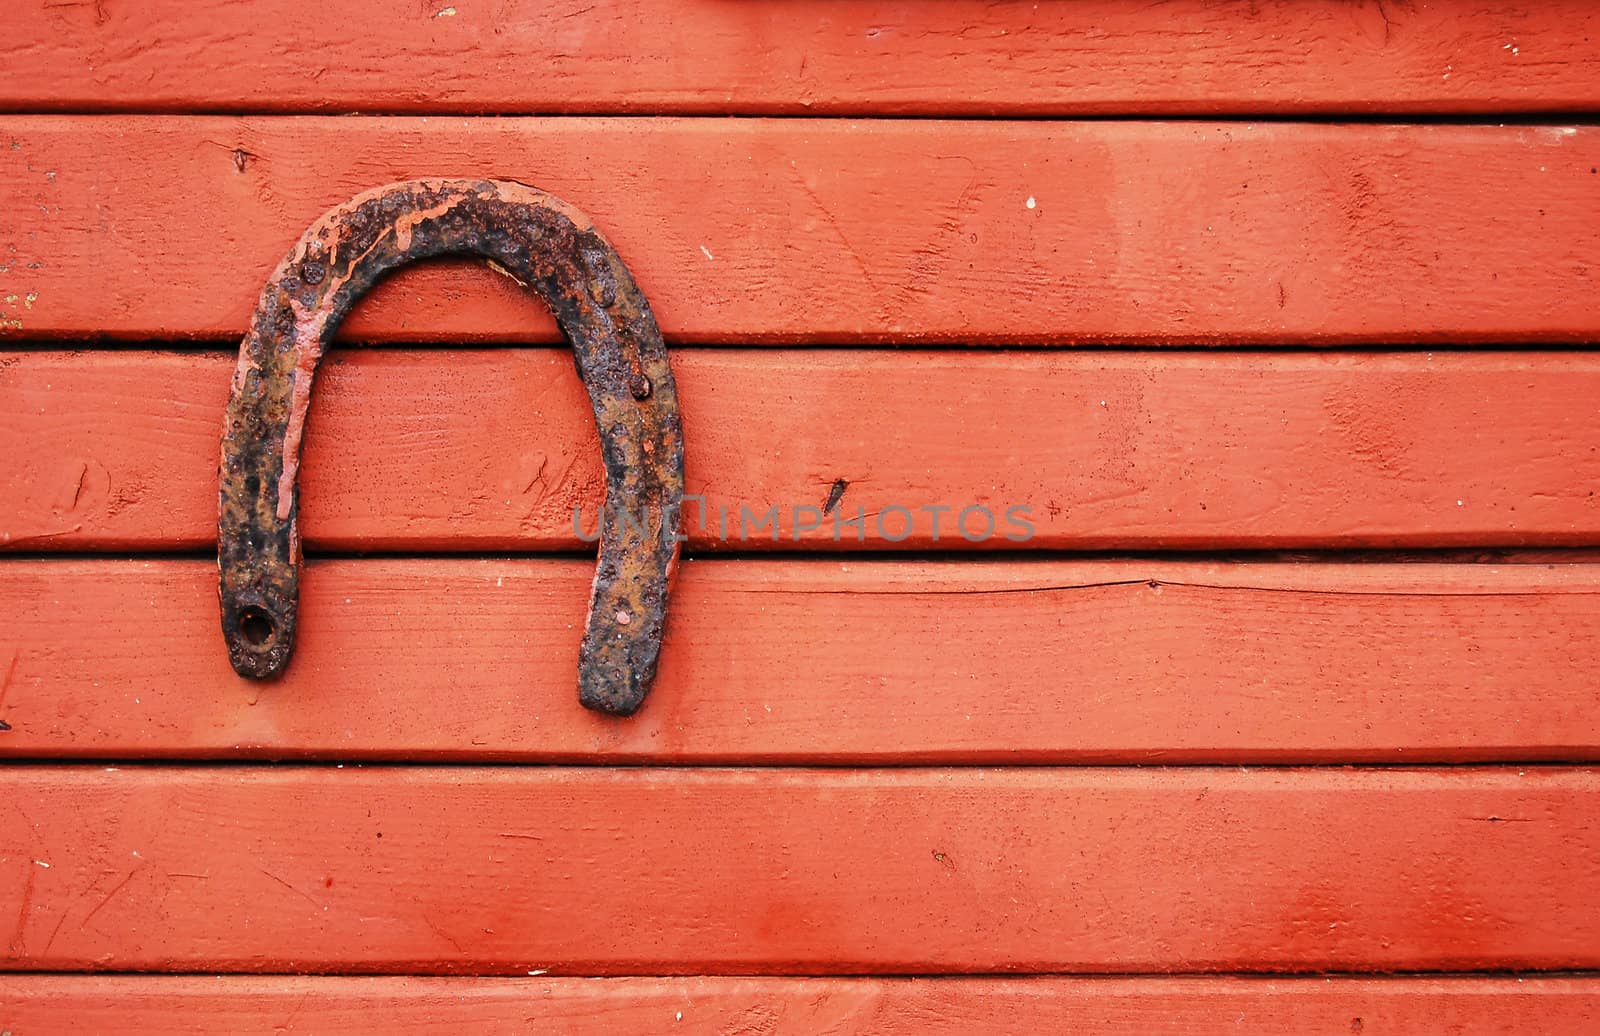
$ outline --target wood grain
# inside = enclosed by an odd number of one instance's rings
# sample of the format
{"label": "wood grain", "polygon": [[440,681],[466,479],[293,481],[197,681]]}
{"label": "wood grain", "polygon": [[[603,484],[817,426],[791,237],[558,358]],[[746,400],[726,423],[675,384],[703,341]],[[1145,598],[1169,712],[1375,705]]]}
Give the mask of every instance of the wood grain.
{"label": "wood grain", "polygon": [[[226,666],[209,561],[6,558],[0,568],[0,919],[0,1018],[6,1031],[495,1030],[773,1032],[1589,1031],[1600,1027],[1600,768],[1600,566],[1026,560],[1024,549],[1570,548],[1600,544],[1597,354],[1554,351],[1600,339],[1592,261],[1600,242],[1600,127],[1567,124],[1600,109],[1600,10],[1586,0],[1389,3],[936,2],[421,4],[353,0],[335,18],[302,0],[29,3],[0,18],[0,340],[23,350],[0,358],[0,545],[13,551],[206,551],[213,541],[217,436],[229,356],[108,348],[237,340],[267,272],[312,218],[361,189],[415,175],[498,175],[548,188],[591,213],[634,268],[669,338],[679,349],[694,490],[718,508],[780,509],[779,543],[694,531],[693,551],[792,549],[796,506],[867,515],[867,549],[1014,550],[1002,560],[689,560],[681,573],[658,687],[642,715],[620,724],[577,707],[574,668],[591,563],[577,558],[313,560],[305,575],[301,650],[283,682],[247,685]],[[320,551],[576,550],[571,507],[599,505],[595,436],[564,351],[436,348],[557,342],[548,314],[482,267],[445,263],[399,274],[349,321],[348,340],[435,348],[351,351],[329,364],[307,455],[307,542]],[[1349,346],[1414,352],[779,351],[768,346]],[[1028,506],[1028,540],[934,538],[928,506]],[[1001,972],[1267,972],[1268,976],[997,978]],[[1286,978],[1308,972],[1524,972],[1524,977]],[[1257,118],[1268,122],[1058,121],[1076,116]],[[1452,764],[1428,769],[1244,768],[1298,763]],[[871,522],[896,506],[909,512],[902,540]],[[824,522],[798,545],[829,550],[838,525]]]}
{"label": "wood grain", "polygon": [[1553,768],[1432,771],[1242,770],[602,770],[559,768],[35,768],[0,770],[0,794],[18,820],[0,831],[0,915],[16,919],[2,967],[25,970],[444,972],[583,974],[1065,972],[1582,969],[1600,966],[1600,914],[1590,909],[1600,870],[1600,771]]}
{"label": "wood grain", "polygon": [[249,683],[229,669],[218,628],[215,565],[207,562],[11,561],[0,566],[3,754],[15,757],[416,759],[689,763],[1410,762],[1600,760],[1600,701],[1591,672],[1600,648],[1600,566],[1218,564],[1135,562],[686,562],[674,595],[657,686],[640,714],[624,723],[584,711],[576,703],[576,656],[593,564],[574,560],[394,560],[313,562],[304,574],[298,653],[280,682]]}
{"label": "wood grain", "polygon": [[[1578,342],[1600,337],[1592,262],[1600,243],[1600,127],[834,120],[101,117],[15,116],[0,119],[0,336],[237,339],[269,272],[312,219],[361,190],[417,175],[513,178],[550,190],[591,214],[633,269],[669,339],[678,343],[1204,344]],[[551,318],[516,286],[485,267],[402,271],[353,316],[346,330],[356,340],[516,342],[556,340]]]}
{"label": "wood grain", "polygon": [[338,1034],[386,1033],[418,1027],[485,1034],[554,1031],[572,1035],[659,1031],[715,1036],[872,1033],[881,1036],[963,1036],[970,1033],[1069,1032],[1086,1036],[1197,1036],[1219,1032],[1277,1036],[1285,1032],[1354,1033],[1371,1036],[1438,1031],[1465,1034],[1526,1032],[1577,1033],[1600,1027],[1600,980],[1590,977],[1446,978],[1067,978],[813,979],[755,978],[614,979],[518,978],[114,976],[0,975],[0,999],[16,1032],[31,1034],[91,1032],[259,1036],[291,1032]]}
{"label": "wood grain", "polygon": [[1216,114],[1508,112],[1594,109],[1597,105],[1596,10],[1583,0],[1556,0],[1531,7],[1509,2],[1349,3],[1327,0],[1220,3],[1180,0],[1153,7],[1101,0],[1048,3],[955,1],[909,4],[832,0],[792,3],[698,3],[693,0],[569,0],[531,5],[360,0],[340,5],[339,19],[307,0],[272,0],[243,7],[220,0],[64,4],[26,0],[7,13],[8,59],[0,69],[0,107],[42,110],[490,113],[499,112],[777,114]]}
{"label": "wood grain", "polygon": [[[1591,354],[1128,354],[678,350],[674,357],[687,436],[690,502],[684,513],[690,549],[1181,549],[1321,547],[1567,546],[1600,544],[1599,358]],[[326,364],[314,400],[302,479],[301,529],[311,550],[582,549],[600,517],[605,484],[593,419],[567,350],[342,351]],[[194,550],[215,544],[218,443],[233,356],[140,352],[0,353],[0,550]]]}

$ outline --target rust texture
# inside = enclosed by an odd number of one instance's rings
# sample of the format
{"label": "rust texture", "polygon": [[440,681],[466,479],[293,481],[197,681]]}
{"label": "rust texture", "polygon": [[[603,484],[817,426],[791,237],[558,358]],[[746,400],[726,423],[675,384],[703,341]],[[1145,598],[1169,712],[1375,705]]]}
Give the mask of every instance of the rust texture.
{"label": "rust texture", "polygon": [[225,419],[220,473],[219,556],[222,626],[233,668],[242,676],[268,680],[285,670],[294,648],[301,551],[296,526],[298,464],[316,367],[338,325],[364,293],[386,273],[410,261],[451,254],[480,255],[505,270],[545,301],[574,350],[577,369],[590,395],[604,456],[608,518],[626,510],[626,520],[603,520],[598,565],[579,661],[580,702],[590,708],[627,716],[641,705],[655,676],[679,538],[679,516],[684,485],[682,433],[674,382],[660,332],[645,298],[618,254],[582,213],[553,196],[515,182],[476,180],[415,180],[368,191],[326,214],[307,230],[265,286],[241,348]]}

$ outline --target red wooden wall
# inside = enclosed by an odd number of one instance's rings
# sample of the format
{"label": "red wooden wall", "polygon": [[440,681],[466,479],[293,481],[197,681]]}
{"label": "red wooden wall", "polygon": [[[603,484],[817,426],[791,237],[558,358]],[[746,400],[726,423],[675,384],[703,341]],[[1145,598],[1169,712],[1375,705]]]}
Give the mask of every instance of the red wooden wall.
{"label": "red wooden wall", "polygon": [[[1585,0],[1123,1],[631,0],[585,3],[26,0],[0,11],[0,878],[0,1028],[10,1032],[680,1031],[685,1032],[1582,1032],[1600,1029],[1600,352],[1600,128],[1600,8]],[[233,352],[267,273],[317,214],[366,187],[422,175],[516,178],[590,213],[637,275],[675,352],[693,492],[713,519],[691,527],[656,689],[641,714],[617,721],[578,708],[574,672],[591,565],[571,515],[602,502],[598,444],[569,355],[540,306],[485,268],[452,262],[401,272],[356,311],[324,371],[310,420],[301,506],[307,553],[298,654],[281,682],[245,683],[226,664],[215,595],[216,458]],[[1030,508],[1031,537],[970,542],[951,527],[965,506]],[[777,536],[720,537],[715,515],[776,506]],[[801,530],[794,509],[831,505],[855,526]]]}

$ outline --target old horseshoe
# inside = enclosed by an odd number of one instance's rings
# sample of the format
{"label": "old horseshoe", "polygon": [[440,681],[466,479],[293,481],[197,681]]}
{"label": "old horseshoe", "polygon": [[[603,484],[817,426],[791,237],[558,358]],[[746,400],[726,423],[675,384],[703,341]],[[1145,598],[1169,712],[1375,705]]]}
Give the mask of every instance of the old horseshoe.
{"label": "old horseshoe", "polygon": [[243,342],[225,416],[220,473],[218,550],[222,626],[233,668],[242,676],[268,680],[284,671],[294,648],[301,552],[296,526],[299,458],[316,367],[335,330],[361,296],[386,273],[410,261],[449,254],[473,254],[497,263],[546,302],[571,345],[594,410],[606,471],[607,514],[626,513],[627,520],[603,521],[598,566],[579,661],[580,702],[589,708],[628,716],[643,703],[657,668],[672,572],[677,562],[684,469],[682,434],[675,385],[659,329],[644,296],[616,251],[581,212],[552,196],[516,182],[430,179],[397,183],[364,193],[328,212],[308,229],[267,282]]}

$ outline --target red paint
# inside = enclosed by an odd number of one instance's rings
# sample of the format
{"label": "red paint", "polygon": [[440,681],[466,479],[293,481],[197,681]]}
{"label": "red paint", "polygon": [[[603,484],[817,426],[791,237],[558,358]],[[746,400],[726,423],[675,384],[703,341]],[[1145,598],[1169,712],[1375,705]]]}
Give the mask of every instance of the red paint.
{"label": "red paint", "polygon": [[1592,978],[1060,978],[847,979],[691,978],[568,979],[541,975],[510,979],[0,975],[0,999],[18,1033],[115,1031],[150,1036],[311,1032],[345,1036],[409,1029],[518,1033],[553,1026],[574,1036],[657,1031],[714,1036],[748,1033],[872,1033],[884,1036],[965,1036],[970,1033],[1069,1032],[1091,1036],[1184,1036],[1223,1031],[1251,1036],[1278,1036],[1286,1032],[1346,1033],[1379,1036],[1435,1031],[1580,1033],[1600,1027],[1600,984]]}
{"label": "red paint", "polygon": [[[602,226],[643,287],[668,343],[1279,344],[1585,342],[1600,337],[1591,257],[1600,248],[1600,127],[876,120],[158,118],[0,117],[0,241],[16,244],[8,290],[35,302],[6,312],[0,335],[239,338],[265,278],[306,224],[355,193],[402,177],[490,175],[527,182],[574,202]],[[343,327],[351,340],[553,342],[550,316],[514,284],[482,267],[404,271],[376,290]],[[233,162],[237,147],[258,156],[241,174]],[[227,212],[225,229],[204,216]]]}
{"label": "red paint", "polygon": [[1600,913],[1591,909],[1600,863],[1600,774],[1563,768],[1403,771],[1183,769],[749,770],[533,768],[123,768],[35,766],[0,772],[0,797],[28,819],[0,830],[7,884],[0,888],[0,916],[18,918],[5,964],[23,970],[331,971],[601,974],[1291,971],[1595,969],[1600,966]]}
{"label": "red paint", "polygon": [[209,562],[5,561],[0,601],[15,662],[0,715],[9,724],[0,751],[27,757],[421,759],[689,763],[1071,763],[1600,760],[1600,699],[1590,672],[1600,652],[1600,566],[1109,562],[687,561],[674,596],[656,689],[640,714],[623,723],[573,707],[574,676],[592,563],[578,559],[315,561],[306,567],[297,655],[281,681],[259,685],[233,675],[216,624],[215,568]]}
{"label": "red paint", "polygon": [[341,4],[336,22],[309,0],[258,0],[246,9],[223,0],[143,0],[137,6],[108,2],[24,5],[8,15],[8,60],[0,69],[0,105],[31,110],[482,113],[929,114],[938,115],[1480,113],[1595,110],[1600,68],[1592,41],[1600,32],[1600,18],[1590,0],[1548,0],[1535,6],[1503,0],[1351,3],[1341,0],[1269,0],[1247,4],[1170,0],[1154,8],[1121,0],[892,2],[852,0],[761,3],[684,0],[561,0],[533,5],[357,0]]}
{"label": "red paint", "polygon": [[[0,337],[0,541],[0,755],[0,803],[1,1023],[22,1031],[487,1031],[1268,1033],[1583,1032],[1600,1029],[1600,700],[1599,362],[1600,129],[1560,123],[1600,111],[1600,10],[1590,0],[1234,3],[561,0],[539,5],[351,0],[333,21],[303,0],[21,4],[0,63]],[[570,698],[590,562],[578,557],[405,557],[412,552],[574,551],[571,509],[600,502],[594,435],[566,352],[448,347],[556,341],[547,313],[482,266],[403,272],[351,316],[349,340],[434,347],[334,352],[310,416],[302,514],[311,550],[395,553],[308,565],[300,649],[284,681],[247,686],[226,665],[210,561],[227,359],[273,263],[326,207],[381,183],[422,176],[508,177],[561,193],[604,225],[650,298],[680,371],[691,486],[718,507],[836,504],[843,517],[937,504],[1032,504],[1036,538],[999,557],[916,524],[904,542],[765,544],[719,561],[705,532],[691,539],[652,702],[623,724],[581,712]],[[1450,548],[1447,565],[1334,553],[1339,548]],[[1167,561],[1130,551],[1317,551]],[[1520,971],[1517,977],[1376,977],[1389,971]],[[1162,972],[1118,979],[1042,972]]]}
{"label": "red paint", "polygon": [[[705,499],[686,508],[690,550],[901,549],[1169,549],[1592,545],[1600,532],[1600,423],[1590,418],[1600,391],[1600,360],[1588,353],[1218,354],[679,350],[672,356],[684,415],[690,492]],[[299,515],[311,550],[591,550],[574,535],[574,507],[592,534],[605,484],[592,416],[567,350],[334,350],[313,404]],[[229,386],[224,355],[20,352],[0,367],[0,466],[0,543],[18,551],[203,549],[215,543],[217,431]],[[796,540],[795,508],[824,508],[836,479],[849,483],[835,504],[840,519],[867,516],[862,533],[829,519]],[[977,503],[997,515],[993,538],[972,545],[953,529],[960,509]],[[1033,535],[1021,543],[1005,511],[1020,504]],[[778,541],[753,525],[773,505],[780,509]],[[950,506],[933,540],[933,510]],[[740,507],[752,516],[740,540]]]}

